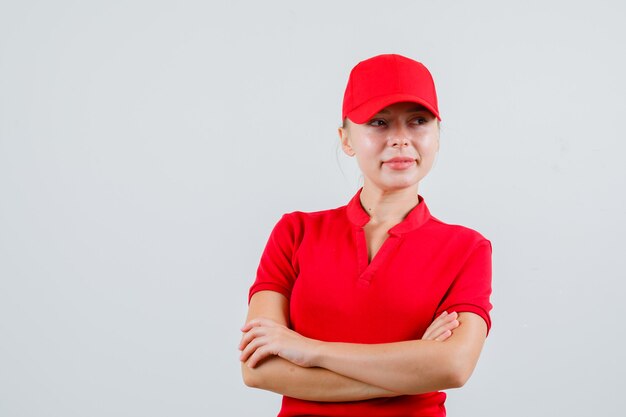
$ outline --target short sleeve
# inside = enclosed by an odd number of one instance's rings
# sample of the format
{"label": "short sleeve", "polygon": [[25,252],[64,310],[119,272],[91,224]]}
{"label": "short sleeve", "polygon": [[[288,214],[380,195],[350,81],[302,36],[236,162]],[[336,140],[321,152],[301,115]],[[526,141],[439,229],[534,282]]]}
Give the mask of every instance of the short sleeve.
{"label": "short sleeve", "polygon": [[492,290],[491,284],[492,280],[492,247],[490,241],[484,239],[477,244],[472,251],[452,283],[437,311],[436,318],[444,311],[471,312],[483,317],[487,325],[487,335],[491,327],[491,323],[490,312],[492,308],[490,297]]}
{"label": "short sleeve", "polygon": [[299,228],[294,220],[292,215],[286,214],[276,223],[271,233],[261,257],[258,268],[255,281],[249,291],[248,302],[256,292],[267,290],[279,292],[289,299],[291,295],[291,291],[297,275],[295,264],[295,255]]}

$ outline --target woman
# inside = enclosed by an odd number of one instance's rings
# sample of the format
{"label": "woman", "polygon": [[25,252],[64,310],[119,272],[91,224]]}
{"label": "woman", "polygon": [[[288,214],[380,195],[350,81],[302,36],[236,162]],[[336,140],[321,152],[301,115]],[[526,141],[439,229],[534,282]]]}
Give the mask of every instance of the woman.
{"label": "woman", "polygon": [[250,290],[249,311],[240,346],[244,382],[249,386],[284,394],[280,416],[445,416],[445,393],[438,391],[463,386],[473,372],[490,327],[491,243],[477,232],[461,226],[446,224],[431,216],[424,200],[418,193],[418,185],[431,168],[439,148],[439,114],[434,83],[428,70],[422,64],[402,56],[388,53],[360,62],[351,72],[343,101],[343,126],[338,129],[343,152],[356,159],[363,174],[364,185],[345,207],[311,213],[295,212],[284,215],[273,230],[259,264],[256,280]]}

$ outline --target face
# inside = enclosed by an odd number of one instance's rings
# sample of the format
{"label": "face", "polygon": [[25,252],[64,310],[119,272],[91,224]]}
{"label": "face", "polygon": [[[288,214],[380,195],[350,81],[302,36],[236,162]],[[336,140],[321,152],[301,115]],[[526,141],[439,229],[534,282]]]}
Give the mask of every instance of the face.
{"label": "face", "polygon": [[395,191],[411,187],[416,187],[420,180],[426,176],[432,166],[439,148],[439,126],[436,117],[426,109],[415,103],[396,103],[383,109],[364,124],[356,124],[347,119],[345,127],[339,127],[339,133],[343,151],[348,155],[356,158],[364,177],[366,187],[376,187],[383,191]]}

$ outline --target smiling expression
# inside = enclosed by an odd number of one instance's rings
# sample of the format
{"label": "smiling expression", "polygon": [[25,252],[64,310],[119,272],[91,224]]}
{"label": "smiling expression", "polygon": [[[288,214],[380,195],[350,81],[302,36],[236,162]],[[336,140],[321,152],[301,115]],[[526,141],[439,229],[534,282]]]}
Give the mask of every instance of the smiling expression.
{"label": "smiling expression", "polygon": [[439,148],[439,127],[436,117],[426,109],[415,103],[404,102],[393,104],[381,110],[365,123],[356,124],[347,119],[345,126],[338,128],[343,151],[350,156],[354,156],[364,176],[365,186],[369,187],[374,186],[383,191],[393,191],[415,186],[426,176],[432,166]]}

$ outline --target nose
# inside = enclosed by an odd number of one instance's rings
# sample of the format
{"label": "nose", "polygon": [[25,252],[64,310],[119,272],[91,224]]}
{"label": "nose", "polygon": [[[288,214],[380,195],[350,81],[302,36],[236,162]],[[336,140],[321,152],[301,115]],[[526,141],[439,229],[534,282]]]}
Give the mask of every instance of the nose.
{"label": "nose", "polygon": [[400,148],[405,147],[409,145],[408,134],[402,129],[395,129],[389,132],[388,140],[388,146],[396,148]]}

